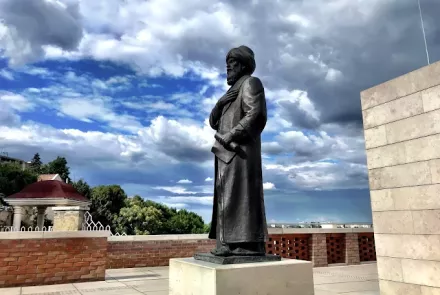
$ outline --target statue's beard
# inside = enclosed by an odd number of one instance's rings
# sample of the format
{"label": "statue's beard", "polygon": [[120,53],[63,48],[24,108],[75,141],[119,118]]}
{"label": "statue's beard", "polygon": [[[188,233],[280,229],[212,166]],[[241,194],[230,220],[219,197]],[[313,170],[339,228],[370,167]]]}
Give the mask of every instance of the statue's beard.
{"label": "statue's beard", "polygon": [[242,75],[241,71],[240,71],[236,69],[232,69],[232,70],[227,71],[227,84],[229,85],[233,85]]}

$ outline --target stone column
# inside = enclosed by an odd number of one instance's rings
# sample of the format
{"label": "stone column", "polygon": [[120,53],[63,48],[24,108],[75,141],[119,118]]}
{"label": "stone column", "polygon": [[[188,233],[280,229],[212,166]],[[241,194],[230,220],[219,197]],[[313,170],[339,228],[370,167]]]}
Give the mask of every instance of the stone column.
{"label": "stone column", "polygon": [[24,208],[21,206],[14,206],[13,209],[13,227],[16,231],[17,229],[19,230],[21,226],[22,216],[24,212]]}
{"label": "stone column", "polygon": [[39,230],[43,230],[42,229],[44,225],[45,215],[46,207],[37,207],[37,228],[38,226]]}
{"label": "stone column", "polygon": [[327,249],[326,234],[318,233],[320,234],[312,234],[312,235],[309,242],[309,252],[310,258],[313,264],[313,267],[317,267],[328,266],[327,255]]}
{"label": "stone column", "polygon": [[381,294],[440,294],[440,146],[440,63],[438,62],[361,92],[361,99],[372,211],[374,227],[379,281]]}
{"label": "stone column", "polygon": [[74,207],[73,205],[69,207],[53,207],[52,209],[54,214],[53,227],[53,231],[76,231],[81,230],[84,218],[84,213],[89,209],[87,208],[78,206]]}
{"label": "stone column", "polygon": [[355,265],[360,264],[359,246],[358,235],[357,233],[346,233],[345,236],[345,245],[346,251],[345,256],[346,254],[345,260],[348,265]]}

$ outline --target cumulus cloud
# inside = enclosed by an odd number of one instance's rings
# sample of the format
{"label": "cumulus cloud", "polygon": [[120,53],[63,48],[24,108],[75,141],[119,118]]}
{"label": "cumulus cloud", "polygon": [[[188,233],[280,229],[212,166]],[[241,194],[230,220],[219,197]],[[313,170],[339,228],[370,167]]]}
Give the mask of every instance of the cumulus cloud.
{"label": "cumulus cloud", "polygon": [[29,111],[33,109],[35,105],[21,95],[9,92],[4,92],[0,91],[0,102],[5,106],[16,111],[25,112],[25,111]]}
{"label": "cumulus cloud", "polygon": [[186,179],[182,179],[178,181],[177,182],[177,183],[182,184],[190,184],[193,182],[190,180]]}
{"label": "cumulus cloud", "polygon": [[9,64],[13,66],[23,65],[23,64],[36,61],[44,56],[44,46],[51,46],[59,48],[63,50],[70,51],[76,50],[83,36],[82,26],[80,21],[79,2],[67,0],[61,1],[37,0],[6,0],[0,2],[0,45],[4,50],[4,54],[9,60]]}
{"label": "cumulus cloud", "polygon": [[264,184],[263,182],[263,189],[266,190],[271,190],[275,189],[275,185],[273,183],[269,182],[265,182]]}
{"label": "cumulus cloud", "polygon": [[12,72],[5,69],[1,69],[3,70],[0,70],[0,77],[2,77],[7,80],[11,81],[14,80],[14,76]]}

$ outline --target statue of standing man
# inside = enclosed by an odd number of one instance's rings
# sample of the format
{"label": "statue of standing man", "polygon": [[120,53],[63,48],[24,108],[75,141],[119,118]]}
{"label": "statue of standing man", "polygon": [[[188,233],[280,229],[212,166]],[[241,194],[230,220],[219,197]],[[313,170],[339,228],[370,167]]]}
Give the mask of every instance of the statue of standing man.
{"label": "statue of standing man", "polygon": [[267,118],[267,113],[264,89],[260,80],[256,77],[251,76],[256,67],[253,50],[246,46],[240,46],[229,51],[226,58],[227,78],[227,83],[231,86],[224,96],[220,98],[211,112],[209,121],[212,128],[216,130],[216,140],[212,150],[215,155],[215,179],[213,212],[209,239],[216,239],[216,248],[210,252],[216,256],[258,256],[265,255],[265,244],[268,235],[265,212],[262,173],[261,142],[261,134],[266,124]]}

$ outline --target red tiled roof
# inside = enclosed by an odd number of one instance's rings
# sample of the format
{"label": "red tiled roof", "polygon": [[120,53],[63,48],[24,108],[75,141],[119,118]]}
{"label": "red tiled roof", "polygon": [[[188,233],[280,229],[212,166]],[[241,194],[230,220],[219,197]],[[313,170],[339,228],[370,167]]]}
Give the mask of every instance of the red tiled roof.
{"label": "red tiled roof", "polygon": [[76,189],[70,184],[55,180],[46,180],[33,183],[27,186],[21,191],[8,197],[8,198],[23,199],[35,199],[52,198],[69,199],[81,201],[89,201],[87,198],[78,193]]}
{"label": "red tiled roof", "polygon": [[38,176],[38,180],[36,181],[40,181],[53,180],[54,176],[55,178],[57,174],[42,174]]}

